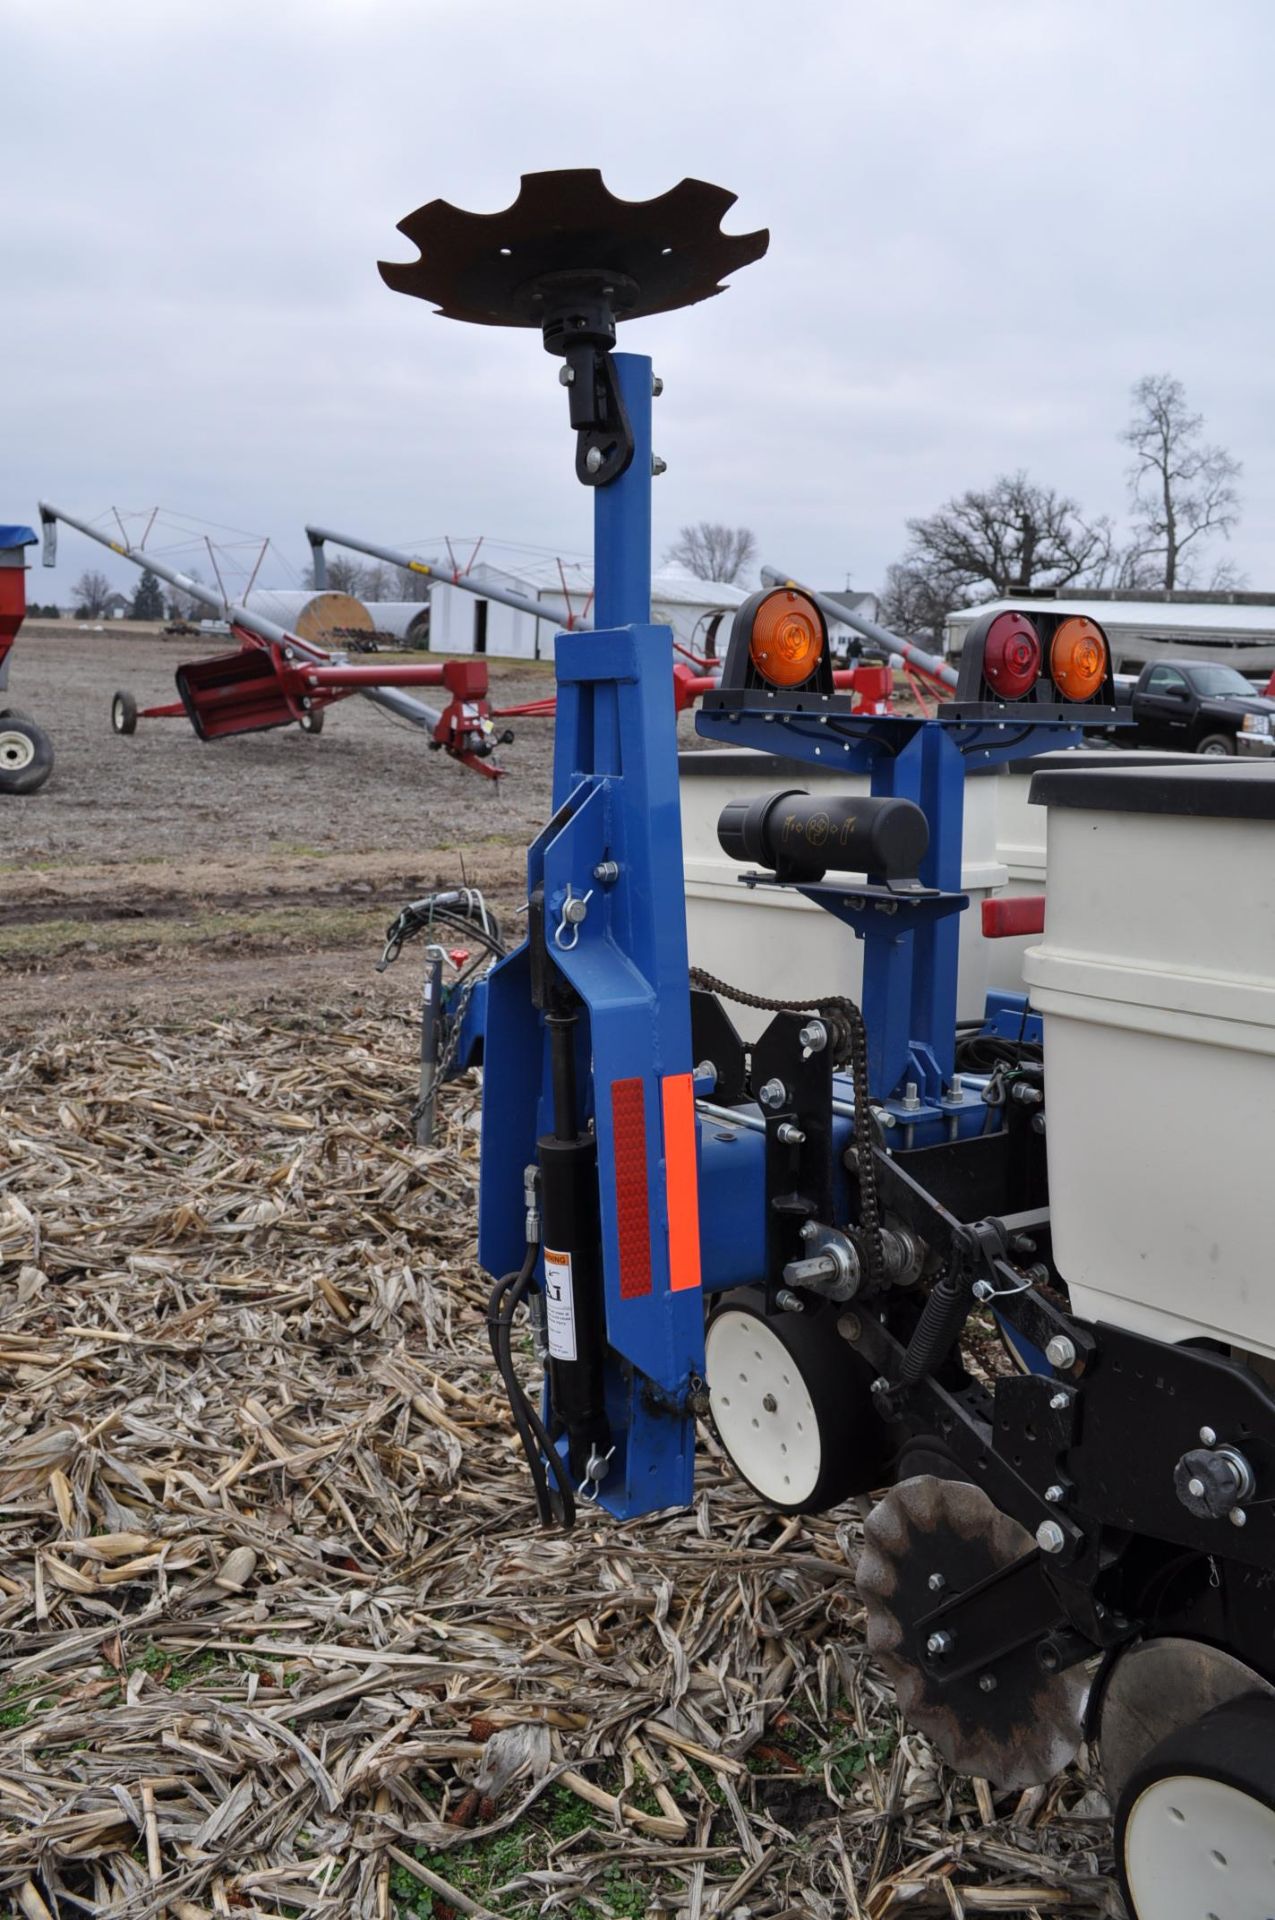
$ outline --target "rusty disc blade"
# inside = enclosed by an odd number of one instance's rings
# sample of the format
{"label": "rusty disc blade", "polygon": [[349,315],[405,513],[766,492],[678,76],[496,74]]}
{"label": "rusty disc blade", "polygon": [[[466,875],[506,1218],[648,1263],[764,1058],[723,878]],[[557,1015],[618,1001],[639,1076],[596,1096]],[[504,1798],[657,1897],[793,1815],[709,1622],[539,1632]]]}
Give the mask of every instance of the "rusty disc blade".
{"label": "rusty disc blade", "polygon": [[[865,1524],[865,1545],[858,1564],[857,1587],[867,1609],[867,1645],[892,1682],[904,1717],[930,1739],[951,1767],[1009,1789],[1048,1781],[1073,1758],[1081,1742],[1088,1681],[1082,1668],[1050,1676],[1040,1668],[1030,1641],[999,1656],[986,1669],[941,1682],[924,1668],[921,1623],[941,1598],[953,1598],[1033,1551],[1034,1542],[1022,1527],[999,1510],[981,1489],[966,1483],[923,1476],[901,1482],[879,1503]],[[941,1597],[928,1584],[935,1573],[944,1576]]]}

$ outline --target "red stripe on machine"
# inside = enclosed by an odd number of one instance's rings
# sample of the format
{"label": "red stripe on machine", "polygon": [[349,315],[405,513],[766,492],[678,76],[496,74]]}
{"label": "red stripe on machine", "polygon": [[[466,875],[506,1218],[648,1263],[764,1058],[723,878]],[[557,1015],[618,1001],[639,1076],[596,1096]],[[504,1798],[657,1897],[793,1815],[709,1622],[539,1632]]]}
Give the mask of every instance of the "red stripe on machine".
{"label": "red stripe on machine", "polygon": [[644,1082],[638,1077],[612,1082],[611,1091],[614,1170],[620,1264],[620,1292],[622,1300],[648,1296],[652,1290],[649,1203]]}
{"label": "red stripe on machine", "polygon": [[672,1291],[697,1288],[701,1285],[696,1138],[692,1075],[688,1073],[664,1076],[663,1084],[663,1114],[669,1245],[670,1285]]}

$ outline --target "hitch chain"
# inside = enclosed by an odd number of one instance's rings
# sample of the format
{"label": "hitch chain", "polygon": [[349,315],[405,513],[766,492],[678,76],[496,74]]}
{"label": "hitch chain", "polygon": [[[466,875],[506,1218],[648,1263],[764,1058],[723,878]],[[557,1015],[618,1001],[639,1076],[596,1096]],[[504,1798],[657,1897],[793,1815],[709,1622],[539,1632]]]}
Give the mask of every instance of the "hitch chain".
{"label": "hitch chain", "polygon": [[872,1291],[882,1289],[887,1284],[879,1200],[873,1151],[875,1132],[868,1079],[867,1038],[862,1012],[855,1002],[845,996],[790,1001],[773,999],[737,988],[698,967],[690,969],[690,984],[759,1011],[817,1014],[828,1028],[828,1042],[836,1066],[849,1061],[852,1076],[855,1138],[858,1154],[858,1177],[867,1280]]}

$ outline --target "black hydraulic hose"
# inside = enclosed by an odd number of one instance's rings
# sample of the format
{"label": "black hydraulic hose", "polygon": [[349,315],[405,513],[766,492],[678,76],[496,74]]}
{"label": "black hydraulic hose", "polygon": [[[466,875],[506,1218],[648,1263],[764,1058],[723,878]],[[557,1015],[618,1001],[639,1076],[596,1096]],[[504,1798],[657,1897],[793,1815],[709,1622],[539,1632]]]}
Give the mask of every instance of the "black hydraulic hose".
{"label": "black hydraulic hose", "polygon": [[[529,1402],[516,1373],[512,1350],[512,1320],[532,1285],[537,1248],[534,1241],[528,1244],[522,1267],[495,1282],[488,1304],[488,1329],[493,1358],[505,1389],[514,1423],[530,1469],[539,1518],[546,1527],[558,1520],[565,1529],[573,1526],[575,1515],[574,1493],[566,1469],[537,1411]],[[558,1485],[557,1512],[545,1469],[547,1460]]]}

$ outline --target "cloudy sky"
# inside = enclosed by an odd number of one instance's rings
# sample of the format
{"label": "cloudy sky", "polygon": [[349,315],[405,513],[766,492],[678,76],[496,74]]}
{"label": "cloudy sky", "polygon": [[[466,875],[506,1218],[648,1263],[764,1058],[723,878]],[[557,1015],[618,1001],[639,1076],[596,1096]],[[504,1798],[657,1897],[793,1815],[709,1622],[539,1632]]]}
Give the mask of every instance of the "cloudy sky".
{"label": "cloudy sky", "polygon": [[[150,506],[271,536],[299,569],[307,517],[408,545],[448,531],[575,553],[589,548],[589,499],[575,483],[558,370],[531,334],[459,327],[382,287],[376,260],[413,257],[395,223],[432,196],[489,212],[513,199],[520,171],[597,164],[619,195],[641,199],[696,174],[739,194],[728,225],[771,228],[771,251],[716,301],[626,328],[623,344],[652,354],[667,386],[657,411],[656,547],[701,516],[755,527],[765,560],[829,585],[875,586],[904,543],[906,518],[1020,465],[1095,511],[1122,512],[1126,456],[1117,439],[1137,376],[1168,369],[1244,467],[1244,515],[1231,549],[1252,587],[1275,590],[1274,4],[1262,0],[629,0],[558,8],[501,0],[2,0],[0,267],[0,520],[33,518],[39,495],[86,515]],[[64,531],[62,565],[31,588],[62,595],[101,551]]]}

